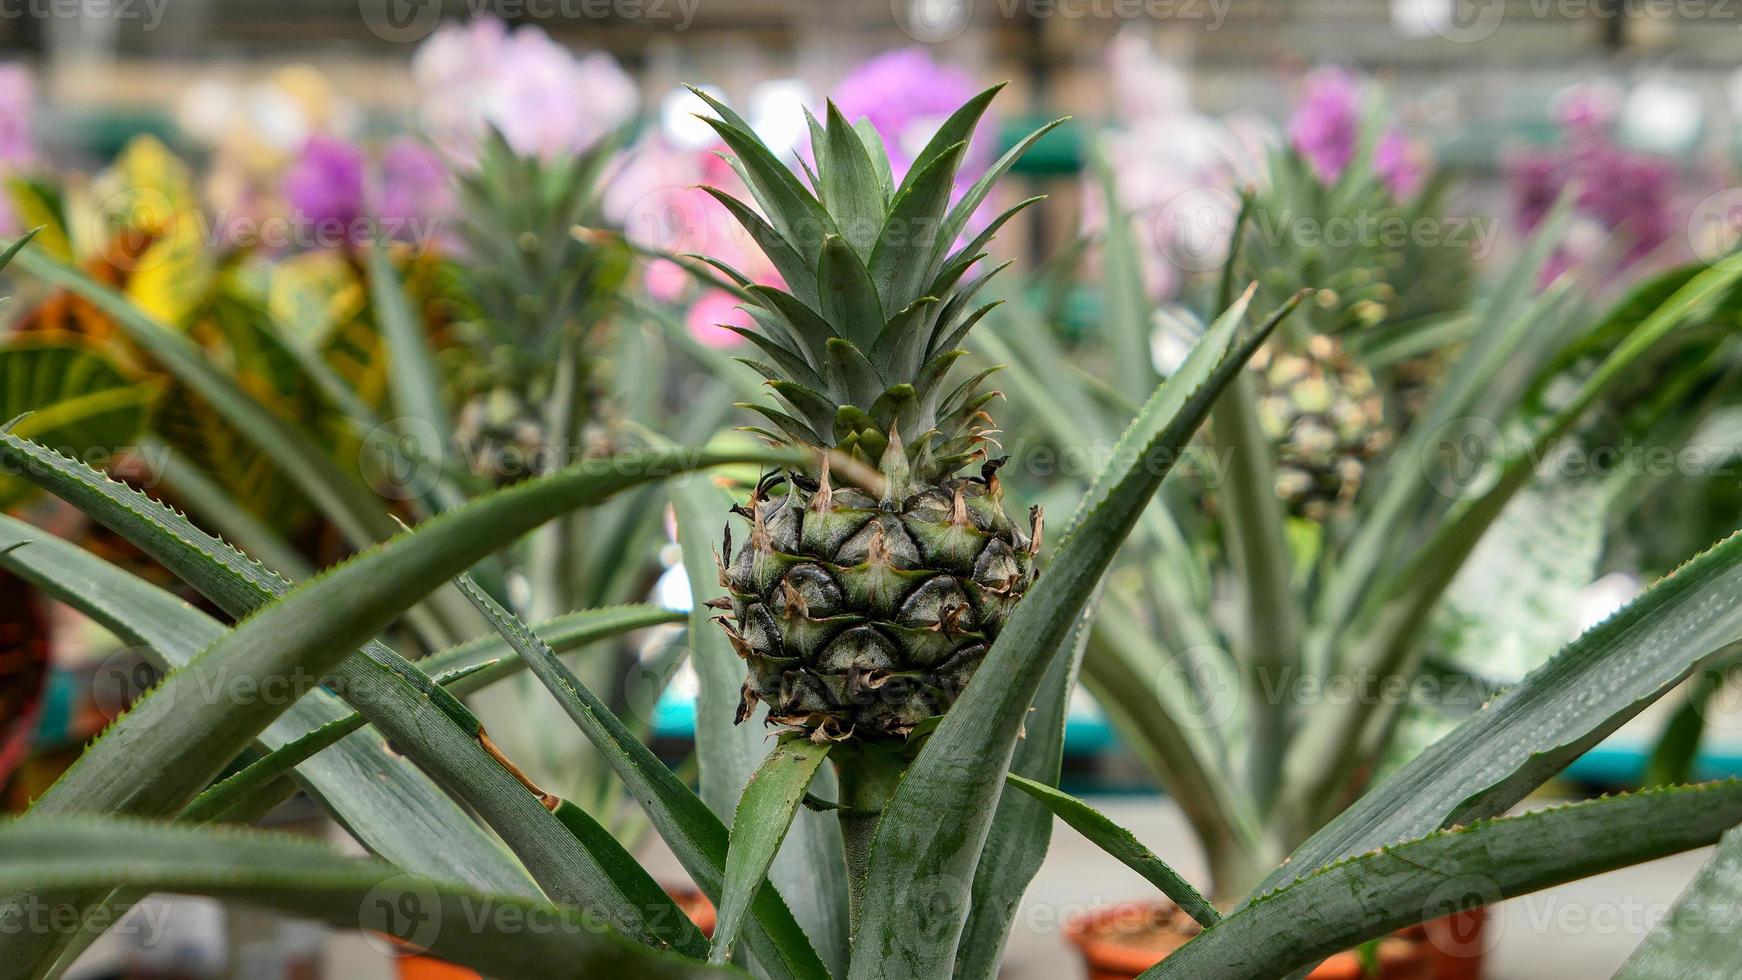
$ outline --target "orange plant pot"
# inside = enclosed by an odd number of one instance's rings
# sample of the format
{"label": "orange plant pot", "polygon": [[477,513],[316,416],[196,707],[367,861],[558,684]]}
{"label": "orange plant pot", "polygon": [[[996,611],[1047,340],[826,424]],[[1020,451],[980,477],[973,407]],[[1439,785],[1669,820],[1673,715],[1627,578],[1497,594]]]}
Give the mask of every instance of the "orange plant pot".
{"label": "orange plant pot", "polygon": [[[1077,948],[1086,965],[1090,980],[1132,980],[1190,939],[1192,935],[1173,926],[1178,916],[1170,903],[1132,902],[1092,909],[1069,919],[1063,928],[1067,939]],[[1380,980],[1480,980],[1485,949],[1482,942],[1487,910],[1475,909],[1402,930],[1383,940],[1377,947]],[[1369,980],[1362,958],[1352,951],[1330,957],[1309,975],[1309,980]]]}
{"label": "orange plant pot", "polygon": [[[401,952],[396,962],[399,980],[481,980],[480,974],[467,968],[454,965],[428,955]],[[696,889],[672,889],[667,891],[677,905],[705,936],[711,937],[716,923],[716,910],[710,900]]]}

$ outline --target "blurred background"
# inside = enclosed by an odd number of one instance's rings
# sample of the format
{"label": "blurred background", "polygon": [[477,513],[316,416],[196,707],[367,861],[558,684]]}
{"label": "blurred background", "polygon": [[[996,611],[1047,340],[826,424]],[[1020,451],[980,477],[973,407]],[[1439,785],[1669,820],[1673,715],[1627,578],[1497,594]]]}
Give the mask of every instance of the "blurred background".
{"label": "blurred background", "polygon": [[[735,105],[773,148],[802,160],[810,139],[801,114],[832,96],[850,118],[868,117],[903,167],[953,107],[990,82],[1010,81],[974,147],[979,170],[1041,121],[1071,115],[1019,163],[1001,201],[1048,195],[994,243],[1045,331],[1089,374],[1117,363],[1099,344],[1125,312],[1109,280],[1124,274],[1145,303],[1144,352],[1165,375],[1192,333],[1187,311],[1214,288],[1243,190],[1275,195],[1277,215],[1317,214],[1319,239],[1336,238],[1337,188],[1382,196],[1393,220],[1429,220],[1432,233],[1391,244],[1352,224],[1353,245],[1291,239],[1251,271],[1268,294],[1321,285],[1313,314],[1330,335],[1446,327],[1528,260],[1530,287],[1598,311],[1660,273],[1725,255],[1742,229],[1742,5],[1715,0],[483,0],[0,0],[0,235],[41,227],[36,245],[79,266],[198,342],[276,412],[322,433],[335,456],[356,461],[374,436],[328,419],[315,388],[248,338],[264,322],[294,361],[312,353],[373,407],[389,399],[364,270],[351,250],[366,227],[406,246],[403,277],[437,344],[483,484],[509,482],[505,457],[534,440],[508,339],[469,334],[451,267],[482,257],[451,176],[478,168],[480,132],[494,127],[515,155],[549,160],[610,146],[592,225],[622,235],[631,313],[666,360],[615,359],[652,427],[704,433],[742,420],[712,387],[740,339],[718,325],[749,320],[670,258],[691,251],[728,255],[753,280],[771,277],[696,184],[732,182],[688,81]],[[344,536],[205,402],[123,343],[100,310],[8,271],[0,415],[101,393],[107,401],[52,424],[86,461],[169,499],[282,568],[320,567],[347,552]],[[1651,388],[1627,404],[1656,402],[1652,425],[1698,404],[1697,442],[1714,461],[1667,489],[1552,501],[1518,525],[1555,525],[1529,544],[1554,589],[1519,599],[1497,553],[1455,590],[1434,643],[1479,691],[1504,686],[1735,524],[1733,349],[1714,346],[1685,388]],[[0,783],[9,809],[20,810],[155,673],[148,658],[73,609],[0,572]],[[73,977],[389,977],[392,958],[364,940],[205,902],[157,898],[90,951]],[[1584,921],[1593,906],[1572,887],[1497,911],[1491,978],[1608,976],[1699,863],[1692,854],[1627,872],[1612,928]],[[1569,797],[1675,778],[1742,774],[1742,714],[1734,671],[1709,676],[1631,723],[1568,770],[1556,792]],[[1152,843],[1191,838],[1142,749],[1141,711],[1112,711],[1085,689],[1072,700],[1064,778]],[[1008,977],[1074,976],[1080,961],[1059,935],[1068,913],[1145,893],[1062,828],[1013,939]],[[693,753],[695,673],[679,666],[655,683],[637,720],[675,766]],[[141,554],[2,474],[0,505],[166,584]],[[674,538],[656,517],[638,570],[607,594],[687,609],[690,593]],[[1328,499],[1290,500],[1291,530],[1318,535],[1359,492],[1359,464],[1339,459]],[[567,765],[550,715],[502,737],[559,774]],[[267,819],[288,829],[343,838],[306,800],[291,800]],[[623,641],[621,665],[655,663],[674,626]],[[1380,380],[1407,418],[1410,380],[1395,370]],[[1488,612],[1517,617],[1473,637],[1457,631]],[[1135,246],[1130,255],[1108,248],[1109,213]],[[1182,844],[1181,870],[1206,873],[1194,845]],[[1454,654],[1481,646],[1479,667]]]}

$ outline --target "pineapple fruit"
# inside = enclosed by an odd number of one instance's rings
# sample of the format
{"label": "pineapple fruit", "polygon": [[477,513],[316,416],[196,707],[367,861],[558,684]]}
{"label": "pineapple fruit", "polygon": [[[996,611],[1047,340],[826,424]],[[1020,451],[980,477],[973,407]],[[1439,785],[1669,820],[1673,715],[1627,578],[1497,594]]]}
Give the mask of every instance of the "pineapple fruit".
{"label": "pineapple fruit", "polygon": [[1323,524],[1346,514],[1360,488],[1368,466],[1392,440],[1385,415],[1383,393],[1372,374],[1329,335],[1313,334],[1295,348],[1267,346],[1253,358],[1252,368],[1258,375],[1258,419],[1275,449],[1277,494],[1290,516]]}
{"label": "pineapple fruit", "polygon": [[[759,701],[769,706],[769,723],[804,732],[817,741],[889,744],[921,731],[948,710],[972,677],[1011,611],[1033,581],[1042,529],[1039,509],[1021,526],[1006,515],[987,405],[997,394],[977,390],[989,370],[952,385],[948,377],[965,335],[995,303],[972,307],[973,297],[999,268],[974,273],[994,232],[1033,199],[1013,206],[958,248],[972,214],[994,182],[1045,129],[1013,148],[952,207],[952,186],[969,137],[997,87],[979,95],[947,120],[901,181],[894,181],[884,146],[868,123],[851,126],[831,103],[825,123],[810,119],[816,166],[807,189],[729,108],[701,93],[720,116],[709,120],[727,145],[762,211],[709,188],[757,241],[789,286],[785,291],[753,283],[723,263],[700,256],[737,284],[758,330],[739,330],[767,359],[744,359],[765,376],[780,405],[747,405],[773,426],[752,429],[775,443],[813,448],[820,463],[811,471],[770,474],[735,511],[750,527],[735,552],[730,522],[721,556],[721,623],[748,667],[738,721],[747,719]],[[848,469],[860,475],[857,487],[838,479]]]}

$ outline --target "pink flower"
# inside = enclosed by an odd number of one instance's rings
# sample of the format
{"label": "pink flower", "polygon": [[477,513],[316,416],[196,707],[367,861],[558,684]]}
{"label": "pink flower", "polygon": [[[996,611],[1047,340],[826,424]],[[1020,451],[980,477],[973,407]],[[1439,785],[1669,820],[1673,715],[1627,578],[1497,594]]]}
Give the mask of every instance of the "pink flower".
{"label": "pink flower", "polygon": [[755,323],[740,307],[740,301],[729,292],[713,288],[701,295],[691,306],[686,316],[686,325],[694,338],[705,345],[717,348],[731,347],[744,342],[741,337],[721,325],[729,325],[749,330]]}
{"label": "pink flower", "polygon": [[[982,89],[967,71],[938,63],[925,49],[914,47],[883,53],[861,64],[836,86],[835,103],[849,123],[866,117],[887,145],[895,178],[899,181],[941,124],[958,108]],[[983,117],[979,133],[971,140],[960,170],[970,182],[991,165],[993,150],[991,134],[995,129]]]}
{"label": "pink flower", "polygon": [[467,160],[488,126],[500,130],[516,153],[545,157],[584,151],[634,116],[640,102],[634,82],[607,53],[591,53],[578,58],[537,26],[521,26],[511,31],[499,19],[480,18],[465,26],[449,25],[438,29],[414,54],[412,76],[423,94],[421,114],[427,131],[447,152]]}
{"label": "pink flower", "polygon": [[286,202],[299,226],[304,225],[324,239],[337,235],[351,235],[364,211],[364,155],[361,149],[348,141],[317,134],[306,141],[283,178],[281,188]]}
{"label": "pink flower", "polygon": [[420,219],[438,220],[449,216],[456,205],[451,175],[440,155],[420,141],[409,137],[400,137],[391,142],[383,153],[380,167],[381,179],[378,212],[381,217],[401,221]]}
{"label": "pink flower", "polygon": [[1545,280],[1606,250],[1606,241],[1619,237],[1626,246],[1617,262],[1622,269],[1643,259],[1673,237],[1677,223],[1674,204],[1678,174],[1676,166],[1668,159],[1627,149],[1615,143],[1607,131],[1614,97],[1604,90],[1583,85],[1558,98],[1557,117],[1564,129],[1558,146],[1515,153],[1507,166],[1514,216],[1527,232],[1541,224],[1551,206],[1569,186],[1574,188],[1574,227],[1586,229],[1581,241],[1564,242],[1544,275]]}
{"label": "pink flower", "polygon": [[[780,286],[779,275],[739,223],[700,185],[716,186],[753,207],[755,203],[733,170],[713,152],[714,147],[688,149],[675,146],[660,134],[653,134],[627,154],[618,172],[607,183],[602,206],[607,219],[622,228],[628,240],[644,248],[663,252],[707,254],[721,260],[754,282]],[[657,260],[647,263],[643,281],[648,294],[663,302],[680,303],[697,278],[673,262]],[[730,303],[721,312],[720,298],[732,299],[728,293],[710,289],[696,303],[710,302],[712,309],[692,308],[688,318],[693,334],[714,346],[731,346],[742,339],[712,325],[729,314]],[[742,313],[729,315],[735,324],[744,319]]]}
{"label": "pink flower", "polygon": [[1390,194],[1399,200],[1409,198],[1419,191],[1425,179],[1427,168],[1426,154],[1419,142],[1411,140],[1398,130],[1390,129],[1383,134],[1374,150],[1373,167]]}
{"label": "pink flower", "polygon": [[1335,182],[1354,157],[1358,144],[1361,126],[1361,85],[1355,77],[1342,69],[1326,68],[1313,73],[1306,78],[1301,99],[1286,127],[1291,144],[1308,162],[1322,183],[1329,184]]}
{"label": "pink flower", "polygon": [[[1109,74],[1118,128],[1102,134],[1099,147],[1114,178],[1119,205],[1131,218],[1146,289],[1156,300],[1175,295],[1187,274],[1220,265],[1236,213],[1238,188],[1265,182],[1265,158],[1275,135],[1270,125],[1253,118],[1216,119],[1201,113],[1193,106],[1185,76],[1155,52],[1149,42],[1134,35],[1122,35],[1108,48]],[[1107,226],[1104,193],[1097,178],[1090,176],[1083,189],[1085,231],[1095,235]]]}
{"label": "pink flower", "polygon": [[[1353,160],[1361,142],[1364,93],[1361,81],[1343,69],[1327,68],[1308,75],[1303,87],[1303,96],[1287,125],[1290,144],[1309,164],[1320,181],[1328,185],[1337,182]],[[1373,151],[1373,169],[1392,196],[1400,199],[1412,196],[1424,182],[1428,167],[1427,153],[1419,141],[1412,140],[1394,126],[1383,133]]]}

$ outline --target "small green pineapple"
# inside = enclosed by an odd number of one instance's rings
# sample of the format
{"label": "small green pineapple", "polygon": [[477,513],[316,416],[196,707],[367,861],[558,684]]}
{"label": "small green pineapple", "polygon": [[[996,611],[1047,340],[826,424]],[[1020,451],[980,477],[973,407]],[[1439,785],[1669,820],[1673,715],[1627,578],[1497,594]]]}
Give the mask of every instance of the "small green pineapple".
{"label": "small green pineapple", "polygon": [[[738,284],[760,329],[741,331],[768,359],[745,359],[764,375],[783,405],[747,405],[774,426],[753,429],[774,442],[813,448],[822,462],[812,471],[770,475],[735,512],[750,523],[747,539],[734,551],[729,523],[721,563],[723,626],[749,667],[738,720],[766,702],[771,723],[803,731],[817,741],[902,739],[948,711],[974,674],[1007,617],[1033,582],[1042,515],[1034,508],[1024,528],[1006,516],[997,460],[987,459],[995,430],[985,408],[997,393],[977,390],[989,370],[952,385],[947,380],[966,334],[996,303],[972,307],[973,297],[1002,266],[972,275],[996,229],[1033,200],[1011,207],[958,249],[954,245],[993,183],[1045,129],[1011,150],[953,206],[949,198],[967,140],[997,87],[979,95],[946,121],[901,182],[894,181],[883,144],[868,123],[851,126],[831,103],[825,123],[810,119],[817,166],[807,189],[729,108],[703,94],[721,118],[709,120],[730,149],[762,211],[709,189],[745,226],[781,273],[789,291],[753,284],[723,263],[707,260]],[[876,492],[836,483],[829,459],[869,476]],[[977,462],[975,475],[957,474]]]}
{"label": "small green pineapple", "polygon": [[1264,347],[1251,361],[1259,378],[1258,421],[1276,449],[1276,490],[1291,516],[1322,523],[1345,515],[1359,491],[1369,463],[1391,443],[1382,392],[1371,373],[1330,336],[1316,333],[1295,348]]}
{"label": "small green pineapple", "polygon": [[[462,309],[461,332],[467,342],[459,372],[470,397],[461,410],[456,435],[475,475],[499,485],[537,474],[539,466],[556,465],[603,438],[595,361],[601,327],[631,269],[631,258],[617,237],[586,232],[597,224],[600,175],[619,145],[607,138],[583,154],[546,160],[518,155],[498,132],[492,131],[481,142],[477,164],[458,176],[459,216],[455,227],[468,261],[453,268]],[[569,405],[566,436],[553,439],[544,403],[559,392]]]}

